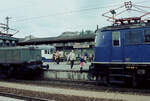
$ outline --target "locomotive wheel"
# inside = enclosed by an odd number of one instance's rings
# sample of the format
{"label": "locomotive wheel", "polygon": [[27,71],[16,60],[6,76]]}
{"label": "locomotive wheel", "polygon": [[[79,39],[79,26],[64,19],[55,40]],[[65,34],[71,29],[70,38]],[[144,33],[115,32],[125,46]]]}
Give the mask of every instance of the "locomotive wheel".
{"label": "locomotive wheel", "polygon": [[8,70],[4,68],[0,68],[0,79],[7,79],[8,75],[8,72],[7,74]]}
{"label": "locomotive wheel", "polygon": [[96,76],[96,85],[99,85],[101,78],[101,76]]}
{"label": "locomotive wheel", "polygon": [[132,80],[132,85],[133,87],[137,87],[138,85],[138,83],[135,77],[135,75]]}
{"label": "locomotive wheel", "polygon": [[102,79],[102,80],[104,84],[104,85],[108,85],[109,83],[108,84],[108,80],[107,76],[104,76]]}
{"label": "locomotive wheel", "polygon": [[93,75],[90,73],[88,73],[87,77],[89,81],[94,80],[94,75]]}
{"label": "locomotive wheel", "polygon": [[13,73],[13,67],[11,67],[8,69],[7,76],[8,78],[12,77]]}
{"label": "locomotive wheel", "polygon": [[108,76],[103,76],[101,79],[104,85],[109,86],[110,86],[109,80]]}

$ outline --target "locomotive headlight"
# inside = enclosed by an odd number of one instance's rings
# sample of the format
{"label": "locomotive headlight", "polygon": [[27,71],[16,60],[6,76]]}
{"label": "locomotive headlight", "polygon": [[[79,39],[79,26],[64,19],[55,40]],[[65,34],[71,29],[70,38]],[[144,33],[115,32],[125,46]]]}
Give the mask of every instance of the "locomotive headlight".
{"label": "locomotive headlight", "polygon": [[137,74],[145,74],[145,70],[143,69],[138,69],[137,72]]}

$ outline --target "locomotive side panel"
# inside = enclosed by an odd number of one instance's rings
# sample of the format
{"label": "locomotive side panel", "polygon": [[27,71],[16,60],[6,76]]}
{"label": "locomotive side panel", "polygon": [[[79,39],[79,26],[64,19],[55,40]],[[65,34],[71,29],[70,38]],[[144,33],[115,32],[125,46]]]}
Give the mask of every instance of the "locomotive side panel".
{"label": "locomotive side panel", "polygon": [[41,61],[41,50],[37,49],[21,49],[20,51],[21,55],[20,59],[21,57],[21,62],[25,62],[36,61]]}
{"label": "locomotive side panel", "polygon": [[146,40],[145,30],[149,30],[146,28],[138,28],[140,29],[135,29],[125,30],[124,32],[125,36],[125,40],[124,45],[125,43],[124,50],[124,62],[138,62],[137,64],[143,63],[148,64],[146,63],[150,64],[147,62],[150,62],[150,40],[148,37]]}
{"label": "locomotive side panel", "polygon": [[[142,62],[150,62],[150,37],[148,38],[146,40],[145,30],[148,30],[145,28],[137,28],[139,29],[133,28],[135,29],[129,29],[106,31],[100,31],[100,30],[97,32],[96,43],[94,50],[95,55],[95,59],[94,62],[119,62],[123,63],[130,62],[138,62],[139,65],[141,61]],[[148,35],[150,36],[150,34]]]}
{"label": "locomotive side panel", "polygon": [[1,53],[0,58],[0,63],[9,64],[18,64],[31,61],[41,61],[41,51],[39,49],[35,49],[21,48],[1,48],[0,51],[0,55]]}
{"label": "locomotive side panel", "polygon": [[125,41],[124,42],[125,46],[124,47],[124,57],[125,55],[124,60],[124,62],[142,62],[142,54],[143,56],[142,48],[144,48],[143,45],[143,41],[142,43],[143,37],[143,30],[141,29],[130,29],[128,30],[124,30]]}
{"label": "locomotive side panel", "polygon": [[13,50],[15,49],[11,50],[10,49],[8,50],[4,49],[0,49],[0,55],[1,53],[0,58],[0,63],[5,63],[3,64],[11,63],[15,63],[20,62],[19,57],[20,57],[20,53],[19,50]]}
{"label": "locomotive side panel", "polygon": [[95,56],[94,61],[101,62],[109,62],[110,61],[111,51],[111,47],[110,49],[111,43],[111,37],[110,39],[111,34],[108,30],[108,32],[104,32],[98,31],[97,34],[96,40],[96,44],[94,50]]}
{"label": "locomotive side panel", "polygon": [[[20,51],[18,49],[14,50],[13,48],[13,50],[9,49],[10,50],[4,50],[4,52],[6,55],[5,60],[6,58],[6,60],[2,62],[1,60],[1,63],[20,63],[20,59],[21,61],[20,56]],[[2,49],[2,51],[3,51],[3,50]]]}

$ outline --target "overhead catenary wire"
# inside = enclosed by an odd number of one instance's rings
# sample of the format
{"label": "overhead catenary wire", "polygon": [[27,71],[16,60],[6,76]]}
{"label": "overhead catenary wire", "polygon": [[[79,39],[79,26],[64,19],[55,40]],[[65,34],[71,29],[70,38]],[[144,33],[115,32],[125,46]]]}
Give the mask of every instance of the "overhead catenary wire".
{"label": "overhead catenary wire", "polygon": [[[100,11],[101,11],[112,8],[120,6],[120,3],[116,3],[114,4],[113,2],[113,4],[102,6],[96,7],[96,6],[89,8],[91,7],[86,8],[71,10],[72,11],[63,12],[52,14],[53,13],[49,14],[48,14],[40,16],[34,16],[26,18],[19,17],[21,18],[19,19],[18,17],[17,21],[14,16],[13,19],[10,21],[13,22],[15,24],[19,24],[16,22],[20,22],[23,23],[22,22],[26,24],[23,24],[24,25],[23,26],[27,24],[28,23],[33,22],[33,20],[39,20],[43,18],[49,18],[53,17],[60,16],[60,17],[64,15],[69,15],[70,17],[71,14],[80,13],[80,11],[82,16],[82,12],[86,12],[84,13],[88,14],[86,13],[91,14],[90,10],[91,11],[96,12],[93,10],[98,10],[98,13],[100,13]],[[138,5],[144,3],[148,1],[149,0],[143,0],[145,1],[133,2],[133,3]],[[68,25],[66,29],[70,29],[68,27]],[[83,23],[82,26],[83,28]],[[22,26],[22,25],[18,25],[21,26]],[[71,27],[73,30],[72,26]],[[101,14],[100,15],[101,17]],[[70,25],[69,26],[70,28]]]}
{"label": "overhead catenary wire", "polygon": [[[47,17],[54,16],[66,15],[67,14],[76,13],[89,11],[101,9],[106,8],[115,7],[113,6],[117,6],[120,4],[114,4],[112,5],[103,6],[99,7],[87,8],[86,8],[75,10],[70,11],[66,12],[59,13],[46,15],[40,16],[36,16],[28,18],[26,18],[14,21],[15,22],[19,22],[29,20],[34,20]],[[143,1],[143,2],[147,1],[148,0]],[[142,3],[142,2],[138,2],[138,3]]]}
{"label": "overhead catenary wire", "polygon": [[[54,16],[58,16],[70,14],[82,12],[84,12],[96,10],[107,8],[118,6],[120,4],[114,4],[112,5],[103,6],[99,7],[87,8],[75,10],[70,11],[66,12],[58,13],[54,14],[50,14],[41,16],[35,16],[27,18],[16,20],[12,21],[15,22],[19,22],[31,20],[35,20],[48,17]],[[145,1],[136,2],[136,4],[144,3],[150,0],[143,0]],[[141,7],[143,7],[142,5]],[[136,5],[135,4],[135,6],[136,6]],[[138,4],[138,6],[139,6],[139,5]],[[145,7],[145,6],[144,5],[144,7]],[[148,7],[147,6],[147,8],[148,8]],[[149,8],[150,8],[150,7],[149,6]]]}
{"label": "overhead catenary wire", "polygon": [[12,22],[17,22],[29,20],[33,20],[47,17],[53,16],[57,16],[69,14],[76,13],[89,11],[96,10],[104,8],[113,7],[118,5],[111,5],[109,6],[99,7],[87,8],[76,10],[74,10],[66,12],[59,13],[46,15],[42,16],[36,16],[28,18],[17,20]]}

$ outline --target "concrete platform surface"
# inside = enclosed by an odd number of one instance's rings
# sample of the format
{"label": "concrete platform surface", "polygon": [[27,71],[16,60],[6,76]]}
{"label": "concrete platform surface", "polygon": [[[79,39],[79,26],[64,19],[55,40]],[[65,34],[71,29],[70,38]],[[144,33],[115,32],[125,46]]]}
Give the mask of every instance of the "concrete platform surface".
{"label": "concrete platform surface", "polygon": [[[44,62],[44,65],[48,65],[47,64],[49,65],[49,69],[57,70],[80,70],[80,66],[81,68],[80,63],[75,63],[75,64],[72,69],[70,68],[70,64],[69,64],[66,62],[61,62],[58,64],[57,64],[53,62]],[[88,70],[89,69],[89,65],[92,63],[89,62],[85,63],[85,64],[83,68],[83,70]]]}

